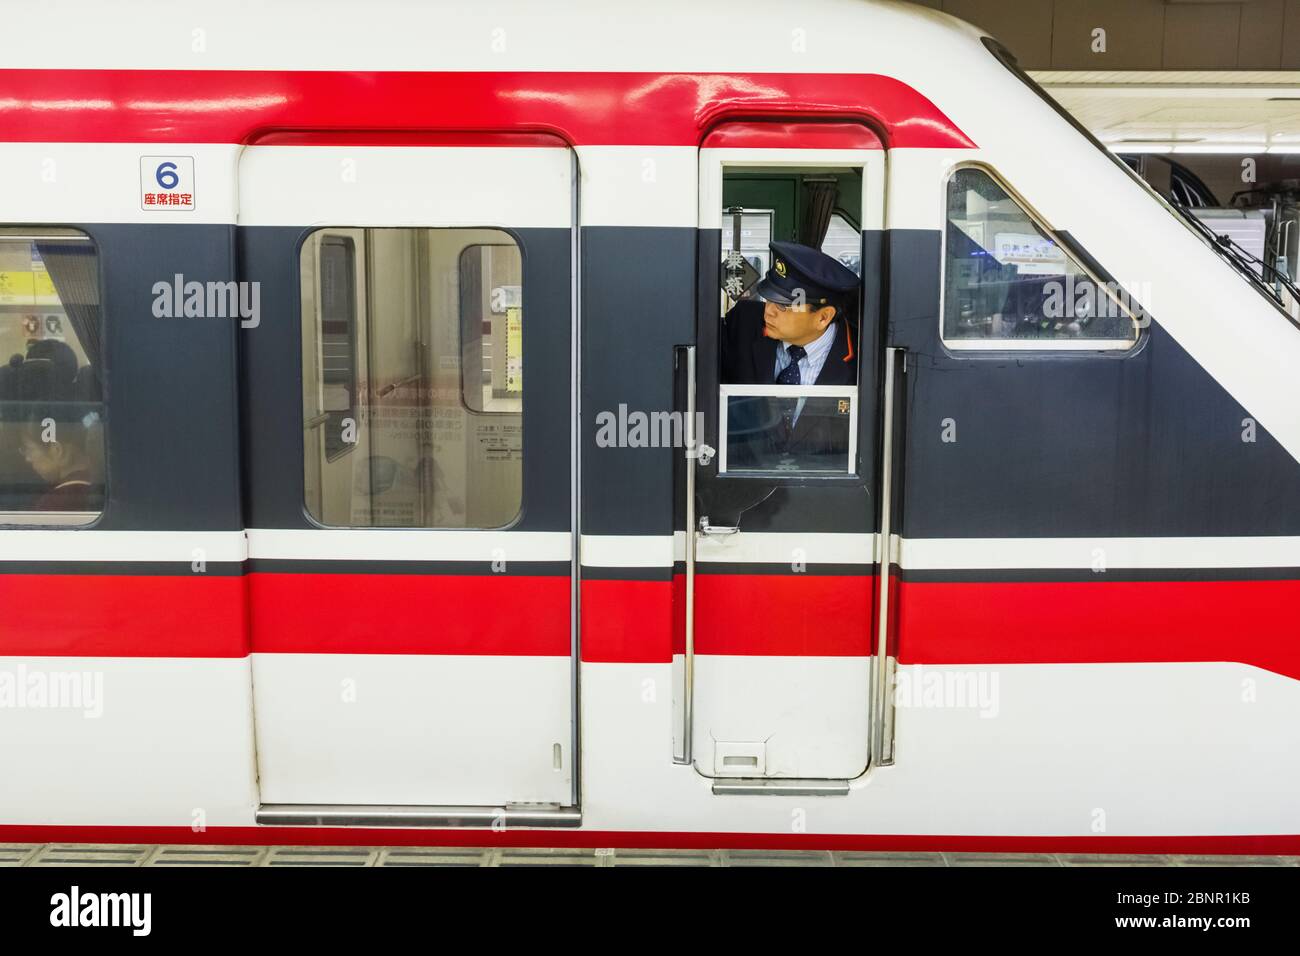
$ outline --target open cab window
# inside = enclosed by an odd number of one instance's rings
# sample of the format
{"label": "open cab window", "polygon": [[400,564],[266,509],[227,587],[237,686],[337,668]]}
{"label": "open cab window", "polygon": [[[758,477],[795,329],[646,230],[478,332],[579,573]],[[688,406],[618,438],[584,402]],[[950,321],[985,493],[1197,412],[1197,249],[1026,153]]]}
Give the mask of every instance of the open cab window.
{"label": "open cab window", "polygon": [[[856,474],[858,421],[857,366],[862,235],[840,210],[862,206],[862,170],[850,167],[739,167],[723,171],[722,255],[718,474],[782,476],[846,476]],[[762,285],[770,270],[784,278],[787,267],[780,250],[793,242],[803,255],[820,256],[819,267],[839,270],[852,289],[830,295],[823,289],[803,297],[795,261],[788,265],[795,302],[764,301]],[[817,318],[819,312],[830,316],[823,326]]]}

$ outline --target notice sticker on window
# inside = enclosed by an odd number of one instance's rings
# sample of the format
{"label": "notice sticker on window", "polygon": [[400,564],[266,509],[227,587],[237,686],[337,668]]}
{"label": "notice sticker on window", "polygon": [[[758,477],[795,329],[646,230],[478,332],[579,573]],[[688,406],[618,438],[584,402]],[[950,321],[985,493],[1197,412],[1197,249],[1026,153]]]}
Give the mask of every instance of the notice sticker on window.
{"label": "notice sticker on window", "polygon": [[508,393],[522,394],[522,342],[521,309],[510,307],[507,311],[507,337],[506,388]]}

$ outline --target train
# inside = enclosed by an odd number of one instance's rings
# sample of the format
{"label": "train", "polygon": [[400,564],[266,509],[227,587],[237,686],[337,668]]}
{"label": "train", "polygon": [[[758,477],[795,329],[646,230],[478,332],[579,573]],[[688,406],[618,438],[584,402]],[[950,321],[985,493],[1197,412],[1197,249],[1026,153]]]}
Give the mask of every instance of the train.
{"label": "train", "polygon": [[[57,44],[10,45],[0,79],[0,842],[674,846],[1180,853],[1300,853],[1300,340],[1294,296],[1151,189],[1052,102],[993,37],[938,10],[884,0],[752,1],[741,10],[674,1],[612,9],[596,2],[443,4],[109,5],[62,3]],[[782,242],[822,251],[861,278],[850,309],[850,385],[724,382],[723,321],[782,260]],[[756,402],[824,408],[843,445],[819,458],[740,456]],[[47,8],[10,9],[11,36],[48,36]]]}

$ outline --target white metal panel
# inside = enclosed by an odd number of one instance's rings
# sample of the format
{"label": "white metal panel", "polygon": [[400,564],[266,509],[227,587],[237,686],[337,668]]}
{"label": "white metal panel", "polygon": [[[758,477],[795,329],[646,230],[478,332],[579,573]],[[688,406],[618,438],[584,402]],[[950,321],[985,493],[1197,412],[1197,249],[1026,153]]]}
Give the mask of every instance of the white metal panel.
{"label": "white metal panel", "polygon": [[0,764],[4,769],[4,785],[0,787],[0,822],[9,825],[140,825],[191,828],[197,838],[206,827],[249,825],[257,801],[249,665],[248,658],[148,658],[0,657],[0,681],[43,674],[47,683],[57,674],[86,675],[102,689],[98,717],[84,707],[14,706],[8,698],[0,710]]}
{"label": "white metal panel", "polygon": [[[228,224],[236,222],[236,168],[241,147],[233,144],[133,143],[59,143],[0,143],[0,203],[5,223],[71,223]],[[142,203],[141,157],[190,157],[194,166],[194,209],[185,211],[145,208]]]}
{"label": "white metal panel", "polygon": [[1300,567],[1300,537],[1261,536],[1257,537],[1084,538],[902,539],[900,565],[912,570],[1017,569],[1169,569],[1284,568]]}
{"label": "white metal panel", "polygon": [[247,530],[249,557],[256,559],[343,561],[490,561],[494,560],[568,562],[571,558],[571,534],[567,532],[531,532],[474,530],[366,528],[350,529],[319,529],[251,529]]}
{"label": "white metal panel", "polygon": [[670,535],[585,535],[581,535],[581,564],[590,567],[672,567],[674,560],[674,537]]}
{"label": "white metal panel", "polygon": [[[697,546],[697,560],[704,562],[745,563],[788,563],[795,549],[802,549],[804,562],[812,564],[870,564],[874,559],[875,535],[844,533],[810,533],[747,532],[738,535],[701,538]],[[677,532],[673,535],[582,535],[582,564],[591,567],[665,567],[684,559],[685,533]]]}
{"label": "white metal panel", "polygon": [[570,227],[572,223],[572,171],[570,150],[557,147],[297,146],[252,146],[245,149],[239,163],[239,221],[241,225],[418,226],[463,227]]}
{"label": "white metal panel", "polygon": [[[908,706],[897,709],[896,765],[869,771],[844,798],[714,796],[710,782],[693,769],[664,760],[674,704],[666,693],[647,700],[646,682],[664,688],[671,679],[671,664],[582,664],[584,737],[584,829],[667,832],[789,833],[796,821],[807,834],[900,834],[1082,837],[1295,834],[1300,828],[1300,682],[1246,665],[1226,663],[1083,664],[992,664],[974,669],[997,677],[997,710],[984,717],[980,706]],[[970,671],[958,666],[900,667],[912,679]],[[789,658],[769,660],[773,669],[792,664]]]}
{"label": "white metal panel", "polygon": [[252,655],[260,789],[263,803],[394,805],[498,805],[508,802],[569,803],[573,777],[570,659],[566,657],[285,654]]}
{"label": "white metal panel", "polygon": [[697,149],[693,146],[578,146],[577,151],[580,169],[581,224],[585,226],[644,226],[693,228],[696,224],[696,201]]}
{"label": "white metal panel", "polygon": [[701,562],[787,564],[797,559],[806,564],[871,564],[874,559],[874,534],[747,532],[727,536],[701,536],[697,544],[697,560]]}
{"label": "white metal panel", "polygon": [[[868,753],[870,657],[774,657],[697,655],[693,753],[696,770],[707,776],[761,776],[795,778],[854,778],[867,768]],[[738,766],[733,773],[718,772],[716,753],[719,744],[760,744],[764,752],[763,771],[755,773]]]}
{"label": "white metal panel", "polygon": [[149,562],[170,561],[190,563],[199,560],[207,562],[243,562],[248,555],[244,531],[138,531],[39,529],[33,529],[0,530],[0,556],[34,562],[56,561],[115,562]]}
{"label": "white metal panel", "polygon": [[[782,0],[749,0],[741,17],[729,5],[670,0],[646,6],[620,5],[615,18],[604,0],[567,0],[562,8],[529,0],[500,0],[456,5],[379,0],[363,9],[348,0],[283,0],[273,5],[225,0],[190,0],[180,21],[167,0],[138,0],[126,9],[83,0],[62,3],[59,46],[12,42],[6,50],[7,68],[322,70],[390,71],[511,69],[516,70],[698,71],[727,69],[754,72],[890,72],[901,64],[945,65],[947,49],[935,40],[973,35],[974,29],[930,10],[888,0],[822,0],[793,8]],[[15,6],[9,24],[13,37],[35,37],[50,29],[50,8]],[[237,102],[199,104],[210,109],[239,109]],[[673,81],[655,76],[653,85]]]}

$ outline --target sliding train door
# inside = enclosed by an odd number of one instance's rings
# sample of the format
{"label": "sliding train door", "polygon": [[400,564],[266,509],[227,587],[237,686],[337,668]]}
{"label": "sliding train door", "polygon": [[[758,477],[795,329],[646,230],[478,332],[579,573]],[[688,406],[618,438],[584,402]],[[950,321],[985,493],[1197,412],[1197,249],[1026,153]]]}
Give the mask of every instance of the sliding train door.
{"label": "sliding train door", "polygon": [[[804,789],[831,793],[867,770],[870,752],[878,494],[880,236],[885,168],[883,144],[869,128],[855,123],[755,122],[729,123],[713,129],[700,152],[700,287],[692,401],[702,428],[701,444],[686,467],[684,582],[688,617],[684,645],[676,659],[683,710],[676,758],[713,780],[715,792],[741,793]],[[815,360],[796,384],[779,375],[777,351],[786,346],[765,332],[762,302],[753,299],[755,284],[769,268],[784,276],[787,265],[768,245],[773,239],[816,247],[860,275],[860,284],[809,350]]]}
{"label": "sliding train door", "polygon": [[242,383],[255,719],[262,822],[352,822],[441,819],[570,822],[563,809],[575,806],[573,531],[573,159],[566,145],[543,136],[480,137],[461,143],[433,136],[274,134],[245,149],[239,166],[241,278],[257,293],[261,320],[243,328]]}

